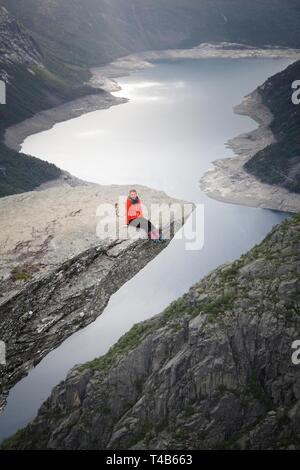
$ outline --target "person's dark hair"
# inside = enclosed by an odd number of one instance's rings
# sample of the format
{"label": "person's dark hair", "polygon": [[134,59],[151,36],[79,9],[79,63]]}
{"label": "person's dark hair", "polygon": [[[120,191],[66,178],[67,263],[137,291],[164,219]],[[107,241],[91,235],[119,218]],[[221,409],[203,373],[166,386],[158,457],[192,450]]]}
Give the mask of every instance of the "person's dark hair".
{"label": "person's dark hair", "polygon": [[129,194],[133,192],[137,194],[137,190],[135,189],[130,189]]}

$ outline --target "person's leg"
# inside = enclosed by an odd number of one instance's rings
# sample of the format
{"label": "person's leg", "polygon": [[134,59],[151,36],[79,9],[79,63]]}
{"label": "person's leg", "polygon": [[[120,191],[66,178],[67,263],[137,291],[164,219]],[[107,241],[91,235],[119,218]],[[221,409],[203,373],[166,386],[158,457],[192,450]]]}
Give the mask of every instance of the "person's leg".
{"label": "person's leg", "polygon": [[137,228],[141,228],[143,230],[147,233],[149,239],[154,240],[160,239],[159,238],[160,234],[156,227],[147,219],[143,217],[140,217],[130,221],[129,224]]}
{"label": "person's leg", "polygon": [[130,219],[129,225],[135,227],[136,229],[140,229],[144,230],[148,235],[148,225],[147,220],[141,217],[138,217],[138,218],[131,220]]}
{"label": "person's leg", "polygon": [[148,238],[152,240],[158,240],[160,236],[158,229],[154,226],[150,220],[144,219],[144,224],[146,225],[147,223],[147,228]]}

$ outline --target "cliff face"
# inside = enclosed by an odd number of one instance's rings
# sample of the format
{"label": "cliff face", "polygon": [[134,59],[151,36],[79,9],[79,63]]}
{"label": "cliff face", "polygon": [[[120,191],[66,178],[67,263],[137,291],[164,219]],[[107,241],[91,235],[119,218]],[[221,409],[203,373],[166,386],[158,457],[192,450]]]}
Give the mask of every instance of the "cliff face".
{"label": "cliff face", "polygon": [[[99,238],[97,231],[101,225],[101,218],[97,216],[97,210],[100,204],[111,204],[113,208],[120,196],[127,194],[128,188],[116,185],[109,187],[90,184],[79,184],[73,188],[66,184],[60,187],[13,196],[0,200],[0,224],[2,228],[0,234],[0,337],[7,345],[7,366],[0,366],[0,409],[4,404],[7,391],[48,353],[73,333],[94,321],[102,312],[108,303],[110,296],[168,245],[168,241],[158,244],[142,239],[138,240],[128,239],[126,228],[121,229],[117,239],[114,235],[105,239]],[[165,204],[162,214],[166,215],[168,205],[178,201],[177,211],[174,215],[173,232],[179,228],[193,209],[191,204],[185,207],[185,214],[181,213],[182,202],[168,197],[162,192],[140,187],[139,189],[146,207],[150,208],[152,203]],[[119,220],[119,227],[123,226],[125,220]],[[115,227],[115,221],[111,219],[112,227]]]}
{"label": "cliff face", "polygon": [[65,381],[58,385],[41,408],[36,419],[26,428],[4,444],[3,448],[30,449],[185,449],[248,448],[253,449],[300,448],[300,367],[292,364],[292,342],[299,339],[300,323],[299,309],[300,299],[300,219],[298,215],[274,229],[261,244],[235,262],[220,267],[190,289],[188,293],[172,304],[161,314],[132,328],[106,355],[72,370]]}
{"label": "cliff face", "polygon": [[37,63],[41,61],[41,57],[36,45],[23,26],[11,15],[8,12],[4,7],[0,5],[0,64],[2,65],[8,62],[15,63],[25,63],[30,64],[33,62]]}
{"label": "cliff face", "polygon": [[263,103],[271,111],[273,118],[270,126],[276,141],[254,155],[251,159],[246,162],[245,167],[247,171],[253,174],[262,181],[270,184],[277,185],[287,189],[292,192],[300,193],[300,140],[299,136],[300,124],[300,105],[295,105],[292,100],[292,83],[300,78],[300,61],[297,61],[282,72],[268,79],[262,86],[257,89]]}

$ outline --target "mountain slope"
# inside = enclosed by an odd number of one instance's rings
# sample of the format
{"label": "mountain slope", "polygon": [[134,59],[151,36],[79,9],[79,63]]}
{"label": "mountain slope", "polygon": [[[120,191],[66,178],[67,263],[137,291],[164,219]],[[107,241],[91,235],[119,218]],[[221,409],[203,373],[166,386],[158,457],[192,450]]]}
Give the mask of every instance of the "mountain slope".
{"label": "mountain slope", "polygon": [[292,99],[292,83],[300,78],[300,61],[297,61],[282,72],[268,79],[258,90],[263,102],[273,114],[273,121],[271,124],[271,129],[277,141],[259,152],[245,164],[246,170],[258,177],[261,181],[282,186],[293,192],[300,193],[300,105],[293,104]]}
{"label": "mountain slope", "polygon": [[216,41],[223,41],[253,44],[263,46],[267,44],[300,47],[300,6],[299,1],[291,0],[202,0],[126,0],[88,0],[84,2],[77,0],[70,2],[63,0],[52,1],[48,0],[4,0],[6,7],[17,16],[32,33],[41,46],[70,62],[78,62],[91,65],[99,65],[122,55],[143,50],[196,45],[201,42]]}
{"label": "mountain slope", "polygon": [[222,266],[191,288],[189,292],[171,305],[161,314],[148,321],[135,325],[106,355],[72,370],[65,381],[59,384],[41,408],[36,419],[26,428],[4,443],[2,448],[17,449],[202,449],[228,448],[255,449],[300,448],[300,367],[292,364],[292,341],[299,339],[300,323],[299,309],[300,303],[299,265],[300,257],[300,217],[298,215],[276,227],[262,243],[233,263]]}
{"label": "mountain slope", "polygon": [[[17,20],[10,15],[4,7],[0,6],[0,79],[5,81],[7,89],[7,105],[0,105],[0,137],[2,141],[5,128],[17,119],[21,119],[30,113],[29,107],[32,100],[38,101],[41,96],[33,96],[33,88],[34,79],[31,71],[42,63],[39,50],[34,42]],[[17,155],[6,147],[0,142],[0,197],[18,191],[33,189],[37,185],[49,179],[57,177],[61,173],[58,169],[39,160],[25,156]]]}
{"label": "mountain slope", "polygon": [[5,81],[7,90],[6,105],[0,105],[0,197],[7,195],[30,190],[44,182],[56,178],[61,174],[61,170],[51,164],[24,154],[19,154],[6,147],[3,143],[5,129],[10,126],[30,117],[41,110],[54,106],[83,95],[96,91],[82,85],[83,78],[88,76],[87,72],[78,68],[77,77],[73,78],[73,73],[71,69],[62,65],[58,71],[51,71],[44,64],[44,57],[40,47],[18,20],[7,11],[4,7],[0,5],[0,79]]}

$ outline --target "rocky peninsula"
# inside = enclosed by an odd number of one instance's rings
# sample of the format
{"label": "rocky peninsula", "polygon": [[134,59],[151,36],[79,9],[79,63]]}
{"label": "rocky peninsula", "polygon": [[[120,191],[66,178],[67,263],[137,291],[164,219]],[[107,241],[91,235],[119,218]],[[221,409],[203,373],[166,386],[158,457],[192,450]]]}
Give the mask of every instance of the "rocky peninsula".
{"label": "rocky peninsula", "polygon": [[[0,221],[2,229],[0,235],[0,338],[7,344],[7,365],[0,367],[1,386],[0,405],[4,405],[7,391],[47,354],[71,334],[92,322],[102,313],[111,295],[168,245],[169,239],[159,245],[144,239],[129,238],[120,213],[115,219],[120,230],[116,237],[109,233],[103,237],[99,237],[100,214],[96,212],[101,205],[114,205],[119,202],[119,197],[128,194],[128,187],[114,185],[106,186],[77,182],[74,186],[65,181],[59,185],[40,191],[35,191],[0,199]],[[170,205],[176,203],[171,222],[171,238],[193,210],[193,204],[187,204],[182,212],[184,202],[172,199],[162,192],[138,186],[145,208],[155,204],[162,204],[162,217],[166,216]],[[112,225],[116,225],[111,215]]]}

